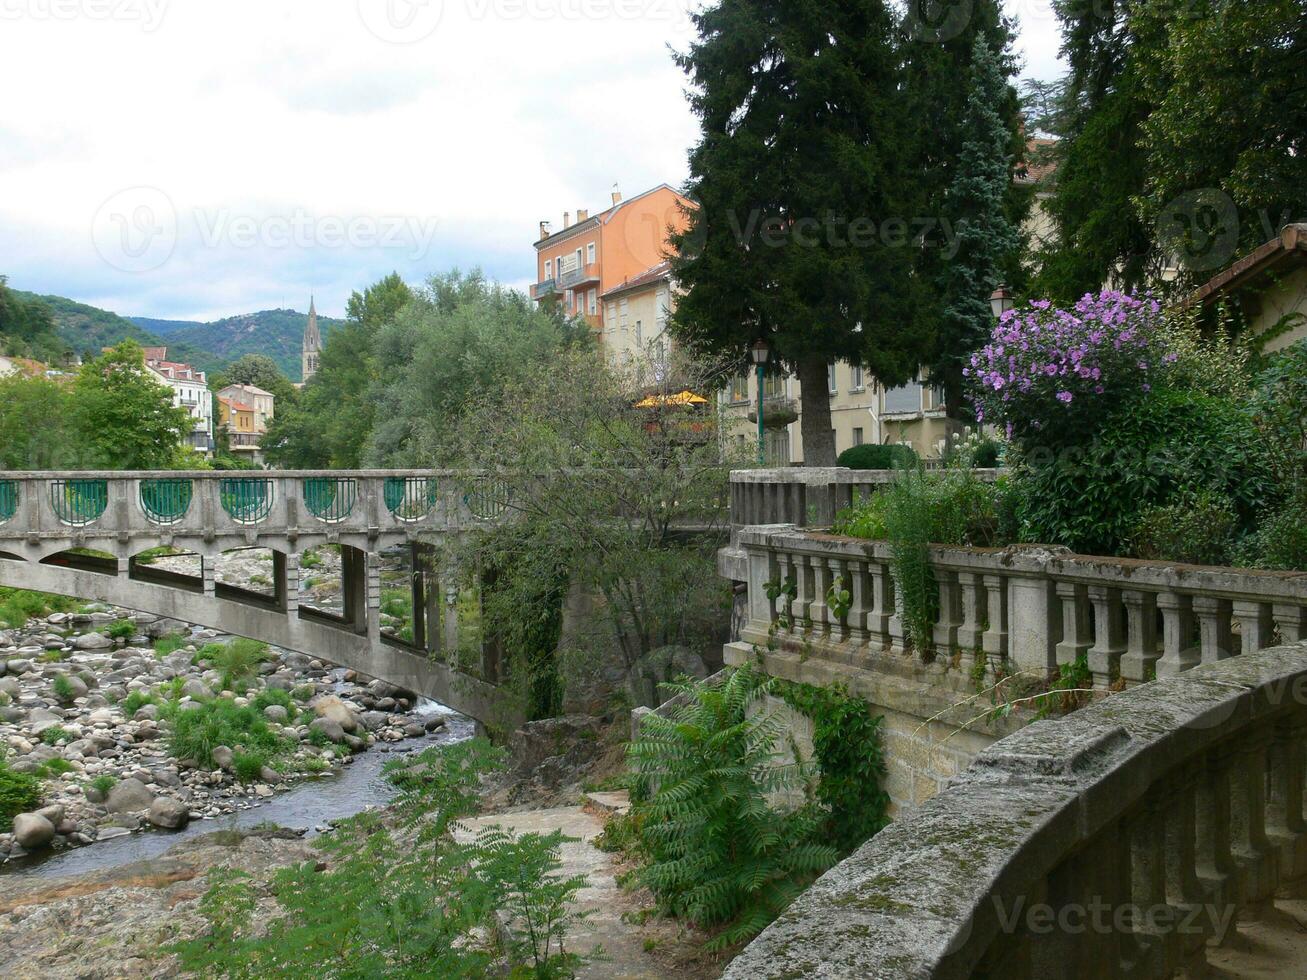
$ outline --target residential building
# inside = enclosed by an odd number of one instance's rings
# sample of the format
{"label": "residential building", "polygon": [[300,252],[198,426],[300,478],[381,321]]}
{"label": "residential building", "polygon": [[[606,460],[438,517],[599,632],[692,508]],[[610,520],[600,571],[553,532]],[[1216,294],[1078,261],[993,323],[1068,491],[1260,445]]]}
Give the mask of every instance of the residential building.
{"label": "residential building", "polygon": [[302,383],[306,383],[318,370],[322,348],[322,340],[320,334],[314,299],[311,297],[308,319],[302,343]]}
{"label": "residential building", "polygon": [[[922,458],[940,457],[947,443],[959,434],[964,425],[948,417],[940,390],[919,378],[903,386],[886,389],[863,368],[840,362],[831,366],[828,373],[832,430],[837,454],[860,444],[909,444]],[[764,426],[769,416],[794,420],[780,428],[767,427],[765,438],[767,466],[800,465],[804,459],[799,409],[801,405],[801,387],[798,378],[769,374],[764,383]],[[723,428],[726,438],[751,452],[756,443],[757,382],[753,371],[740,375],[722,396]]]}
{"label": "residential building", "polygon": [[217,395],[250,406],[254,414],[254,431],[261,435],[266,432],[269,422],[273,419],[275,412],[275,395],[254,385],[244,384],[233,384],[222,389]]}
{"label": "residential building", "polygon": [[[537,282],[531,294],[540,304],[557,303],[566,315],[582,317],[594,328],[604,342],[620,339],[620,324],[609,322],[607,294],[646,276],[668,260],[668,231],[684,229],[686,221],[684,210],[692,204],[666,183],[627,200],[614,187],[611,208],[592,216],[588,210],[579,210],[573,222],[571,212],[564,212],[562,227],[555,232],[548,220],[540,223],[537,251]],[[617,317],[621,302],[613,304],[613,315]],[[628,332],[634,321],[628,320]]]}
{"label": "residential building", "polygon": [[[628,367],[634,364],[651,367],[656,372],[665,368],[671,344],[667,331],[669,320],[675,305],[670,262],[662,262],[606,291],[601,297],[603,326],[599,334],[601,347],[610,364],[621,367]],[[656,376],[649,380],[657,382],[663,379]]]}
{"label": "residential building", "polygon": [[252,462],[260,462],[260,438],[262,433],[257,430],[257,413],[255,407],[224,394],[219,394],[217,398],[221,426],[226,436],[228,448],[234,454],[248,456]]}
{"label": "residential building", "polygon": [[195,370],[190,364],[168,361],[166,347],[149,347],[144,350],[146,366],[152,375],[172,389],[174,405],[186,408],[194,423],[185,443],[198,452],[208,454],[213,450],[213,415],[212,400],[208,386],[206,372]]}
{"label": "residential building", "polygon": [[1212,309],[1222,302],[1229,303],[1242,318],[1248,332],[1254,337],[1268,335],[1264,348],[1267,353],[1278,351],[1307,338],[1307,223],[1286,225],[1277,237],[1264,244],[1211,279],[1190,296],[1189,303]]}

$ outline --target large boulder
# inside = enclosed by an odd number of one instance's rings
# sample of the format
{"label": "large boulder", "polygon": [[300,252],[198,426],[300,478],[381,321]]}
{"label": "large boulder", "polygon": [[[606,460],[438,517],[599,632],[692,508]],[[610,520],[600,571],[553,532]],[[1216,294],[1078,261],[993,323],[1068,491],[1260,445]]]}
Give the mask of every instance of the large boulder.
{"label": "large boulder", "polygon": [[114,646],[113,640],[103,634],[94,632],[80,635],[73,640],[74,648],[81,651],[95,651],[109,649]]}
{"label": "large boulder", "polygon": [[207,701],[212,699],[214,695],[212,690],[208,686],[198,679],[192,678],[183,683],[182,694],[191,698],[197,701]]}
{"label": "large boulder", "polygon": [[214,765],[219,768],[224,769],[228,769],[232,766],[234,759],[234,751],[229,747],[220,745],[214,748],[211,753]]}
{"label": "large boulder", "polygon": [[309,725],[310,729],[323,732],[329,740],[335,743],[340,743],[344,741],[346,736],[342,726],[329,718],[321,717],[316,719]]}
{"label": "large boulder", "polygon": [[62,724],[64,720],[63,717],[46,708],[34,708],[29,712],[27,723],[29,729],[38,736],[47,729]]}
{"label": "large boulder", "polygon": [[37,813],[25,813],[16,815],[13,819],[13,835],[16,842],[26,850],[34,850],[46,846],[52,841],[55,834],[55,825],[45,817]]}
{"label": "large boulder", "polygon": [[285,724],[289,718],[288,710],[283,706],[278,704],[270,704],[265,707],[263,711],[264,716],[268,721],[280,724]]}
{"label": "large boulder", "polygon": [[154,801],[154,795],[145,785],[136,779],[131,778],[120,781],[112,787],[105,802],[106,809],[111,813],[129,813],[148,809]]}
{"label": "large boulder", "polygon": [[[80,677],[71,674],[59,673],[51,682],[62,687],[66,684],[67,697],[59,700],[71,701],[88,696],[89,688]],[[58,681],[57,677],[63,677],[63,682]]]}
{"label": "large boulder", "polygon": [[186,826],[190,818],[189,808],[181,802],[171,797],[157,797],[150,805],[148,815],[149,822],[154,826],[166,829],[180,829]]}
{"label": "large boulder", "polygon": [[333,695],[325,695],[313,703],[313,709],[318,718],[332,721],[346,731],[356,731],[360,726],[360,721],[356,713],[337,696]]}

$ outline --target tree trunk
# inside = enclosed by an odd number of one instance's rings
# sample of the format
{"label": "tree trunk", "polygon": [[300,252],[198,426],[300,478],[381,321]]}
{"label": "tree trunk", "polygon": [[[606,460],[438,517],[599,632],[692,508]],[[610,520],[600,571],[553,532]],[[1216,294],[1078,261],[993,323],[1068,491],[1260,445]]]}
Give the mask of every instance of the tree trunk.
{"label": "tree trunk", "polygon": [[797,363],[798,377],[801,387],[801,409],[800,418],[804,465],[809,467],[836,466],[836,454],[830,407],[829,370],[826,361],[818,359],[809,359]]}

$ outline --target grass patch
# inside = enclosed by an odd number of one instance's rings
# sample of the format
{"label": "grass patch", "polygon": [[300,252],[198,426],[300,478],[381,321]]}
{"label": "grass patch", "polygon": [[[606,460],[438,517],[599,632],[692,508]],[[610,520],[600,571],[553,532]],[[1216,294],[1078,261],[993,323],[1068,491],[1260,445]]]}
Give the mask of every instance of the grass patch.
{"label": "grass patch", "polygon": [[40,737],[42,742],[47,745],[52,746],[63,740],[71,742],[76,739],[73,733],[59,725],[53,725],[42,732]]}
{"label": "grass patch", "polygon": [[41,772],[44,777],[55,777],[73,771],[74,767],[69,761],[62,758],[53,758],[46,761],[41,767]]}
{"label": "grass patch", "polygon": [[42,793],[40,781],[30,774],[16,772],[9,769],[3,758],[0,758],[0,834],[12,831],[12,818],[21,813],[30,812],[39,808],[42,800]]}
{"label": "grass patch", "polygon": [[236,752],[233,756],[232,769],[238,780],[247,783],[260,781],[263,768],[267,763],[267,758],[259,752]]}
{"label": "grass patch", "polygon": [[213,768],[213,749],[221,745],[249,754],[260,753],[265,761],[290,752],[295,747],[292,741],[273,732],[259,710],[252,705],[238,706],[228,699],[216,699],[197,708],[182,710],[171,704],[166,712],[171,730],[168,737],[169,752],[176,758],[194,760],[202,766]]}
{"label": "grass patch", "polygon": [[107,796],[118,781],[115,777],[106,774],[102,774],[89,781],[88,786],[97,791],[103,796]]}
{"label": "grass patch", "polygon": [[301,569],[312,569],[322,567],[324,563],[314,550],[309,550],[302,554],[300,560],[300,565]]}
{"label": "grass patch", "polygon": [[136,635],[137,628],[135,623],[131,620],[126,618],[117,620],[106,629],[106,635],[112,639],[127,640]]}
{"label": "grass patch", "polygon": [[277,688],[265,688],[252,701],[253,706],[261,712],[270,705],[277,705],[286,709],[289,720],[294,720],[300,713],[300,708],[288,692]]}
{"label": "grass patch", "polygon": [[65,597],[26,590],[0,588],[0,623],[8,628],[21,628],[31,619],[44,617],[54,612],[68,612],[77,609],[77,601]]}
{"label": "grass patch", "polygon": [[153,646],[157,656],[164,657],[188,645],[189,637],[182,633],[171,633],[155,640]]}
{"label": "grass patch", "polygon": [[71,702],[75,696],[75,692],[70,680],[65,674],[57,674],[52,681],[52,689],[55,696],[59,701],[64,703]]}
{"label": "grass patch", "polygon": [[158,704],[158,699],[152,694],[148,694],[138,690],[132,690],[121,704],[122,709],[126,718],[132,719],[138,710],[147,704]]}

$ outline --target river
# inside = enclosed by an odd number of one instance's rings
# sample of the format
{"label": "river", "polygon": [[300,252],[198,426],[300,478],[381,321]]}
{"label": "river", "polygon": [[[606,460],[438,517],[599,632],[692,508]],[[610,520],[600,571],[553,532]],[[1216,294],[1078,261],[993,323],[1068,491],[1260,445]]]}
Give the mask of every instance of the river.
{"label": "river", "polygon": [[250,808],[216,818],[192,821],[184,830],[170,831],[152,829],[80,847],[35,853],[0,865],[0,880],[7,876],[38,877],[68,877],[158,856],[185,838],[221,830],[247,828],[266,823],[307,831],[307,836],[315,836],[317,827],[388,802],[393,792],[380,773],[383,765],[397,755],[421,751],[432,746],[465,740],[474,736],[475,722],[430,701],[420,701],[415,713],[421,715],[440,713],[448,717],[446,727],[430,735],[384,746],[379,745],[353,757],[351,762],[335,772],[305,779],[271,799],[251,804]]}

